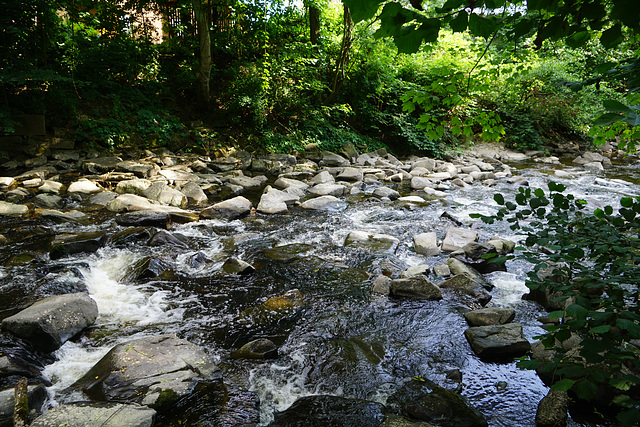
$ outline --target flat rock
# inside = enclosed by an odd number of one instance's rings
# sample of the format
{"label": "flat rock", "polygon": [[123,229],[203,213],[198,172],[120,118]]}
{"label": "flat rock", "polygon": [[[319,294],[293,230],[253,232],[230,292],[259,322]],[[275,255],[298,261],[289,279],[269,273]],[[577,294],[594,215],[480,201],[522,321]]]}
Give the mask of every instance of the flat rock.
{"label": "flat rock", "polygon": [[310,179],[309,182],[316,185],[321,184],[331,184],[335,183],[335,179],[333,175],[328,171],[327,170],[323,170]]}
{"label": "flat rock", "polygon": [[147,211],[137,211],[120,214],[116,218],[116,223],[123,226],[130,226],[139,227],[148,226],[166,229],[170,229],[172,225],[171,215],[167,212]]}
{"label": "flat rock", "polygon": [[48,297],[35,303],[29,307],[12,316],[5,318],[2,322],[2,329],[9,332],[18,337],[28,340],[37,348],[45,352],[52,352],[56,350],[65,342],[79,333],[85,328],[93,324],[97,318],[98,310],[96,302],[87,294],[82,292]]}
{"label": "flat rock", "polygon": [[464,333],[471,346],[472,350],[480,357],[484,359],[510,359],[514,357],[522,356],[531,350],[531,345],[526,339],[523,334],[522,325],[518,323],[511,323],[503,325],[480,326],[468,328]]}
{"label": "flat rock", "polygon": [[482,326],[506,324],[512,322],[515,317],[515,310],[506,308],[494,307],[489,307],[470,311],[464,314],[466,321],[472,326]]}
{"label": "flat rock", "polygon": [[201,211],[200,216],[203,218],[219,218],[232,220],[233,219],[237,219],[247,215],[251,212],[252,205],[249,200],[242,196],[237,196],[237,197],[217,203]]}
{"label": "flat rock", "polygon": [[346,167],[337,175],[336,180],[339,181],[355,182],[362,181],[363,175],[362,169],[358,168],[350,167]]}
{"label": "flat rock", "polygon": [[0,201],[0,215],[9,216],[20,216],[26,214],[30,209],[25,205],[11,203]]}
{"label": "flat rock", "polygon": [[460,249],[469,243],[476,242],[478,239],[478,233],[475,231],[466,229],[451,227],[447,231],[444,239],[442,245],[442,250],[446,252],[452,252],[456,250]]}
{"label": "flat rock", "polygon": [[471,298],[472,303],[484,306],[492,299],[491,295],[480,284],[464,274],[458,274],[439,284],[439,287],[443,289],[451,289],[460,295]]}
{"label": "flat rock", "polygon": [[347,246],[355,246],[364,247],[370,250],[375,251],[395,252],[399,244],[399,239],[391,235],[376,233],[370,233],[363,231],[356,230],[348,233],[344,245]]}
{"label": "flat rock", "polygon": [[413,276],[415,277],[396,279],[392,280],[390,286],[390,294],[396,297],[414,298],[432,300],[438,300],[442,299],[442,294],[439,288],[423,276]]}
{"label": "flat rock", "polygon": [[384,418],[382,404],[365,400],[351,399],[337,396],[321,395],[314,395],[300,398],[284,411],[275,413],[275,420],[268,426],[273,427],[314,426],[340,426],[379,427]]}
{"label": "flat rock", "polygon": [[246,189],[257,188],[261,188],[267,183],[268,179],[266,176],[262,175],[254,177],[241,176],[232,178],[228,181],[232,184],[241,186]]}
{"label": "flat rock", "polygon": [[323,184],[318,184],[308,189],[308,192],[313,195],[322,196],[328,195],[333,196],[341,196],[345,194],[346,188],[344,185],[331,183],[325,183]]}
{"label": "flat rock", "polygon": [[127,404],[112,402],[75,402],[61,405],[51,409],[36,419],[29,427],[52,427],[56,426],[83,427],[95,426],[106,427],[150,427],[154,425],[156,417],[156,411],[148,407],[135,404]]}
{"label": "flat rock", "polygon": [[92,194],[97,193],[103,191],[103,188],[99,186],[94,182],[86,179],[82,179],[75,182],[71,183],[67,189],[67,192],[72,194],[76,193],[83,194]]}
{"label": "flat rock", "polygon": [[399,192],[388,187],[387,187],[381,186],[383,187],[379,187],[374,190],[373,195],[374,195],[378,197],[385,197],[391,200],[395,200],[399,198],[400,196]]}
{"label": "flat rock", "polygon": [[337,154],[327,151],[322,151],[322,158],[320,164],[331,167],[345,167],[350,165],[349,160]]}
{"label": "flat rock", "polygon": [[157,408],[169,406],[190,393],[195,384],[201,380],[206,380],[219,375],[219,370],[210,357],[196,345],[170,334],[141,338],[116,345],[79,380],[72,387],[81,389],[93,400],[116,400],[132,403],[137,403]]}
{"label": "flat rock", "polygon": [[136,194],[140,196],[144,196],[144,192],[152,185],[152,182],[146,179],[132,179],[130,180],[125,180],[118,182],[116,187],[115,192],[119,194]]}
{"label": "flat rock", "polygon": [[288,211],[288,207],[299,201],[299,197],[297,195],[293,195],[288,192],[280,190],[267,186],[256,209],[259,212],[267,214],[274,214],[283,213]]}
{"label": "flat rock", "polygon": [[321,196],[307,200],[300,205],[301,208],[309,210],[320,210],[337,211],[344,210],[347,206],[346,202],[341,200],[336,197],[326,195],[328,196]]}

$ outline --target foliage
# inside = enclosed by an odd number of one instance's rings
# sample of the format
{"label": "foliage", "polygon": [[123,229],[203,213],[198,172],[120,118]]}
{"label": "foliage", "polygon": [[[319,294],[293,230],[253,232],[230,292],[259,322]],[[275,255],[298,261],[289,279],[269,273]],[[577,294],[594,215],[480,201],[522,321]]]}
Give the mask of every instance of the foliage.
{"label": "foliage", "polygon": [[[551,182],[548,195],[541,189],[534,190],[521,188],[514,201],[506,201],[502,195],[496,193],[495,200],[502,208],[493,216],[471,215],[489,223],[498,220],[505,220],[512,224],[511,228],[525,234],[525,246],[521,256],[535,265],[525,284],[531,289],[551,295],[552,301],[559,309],[550,313],[549,318],[558,319],[560,323],[545,327],[547,332],[539,337],[545,347],[555,352],[552,360],[522,360],[519,366],[529,369],[536,369],[552,377],[553,388],[557,390],[571,390],[581,399],[594,402],[606,398],[606,405],[616,408],[617,419],[625,425],[637,425],[640,420],[640,358],[636,340],[640,339],[640,199],[622,198],[618,209],[608,206],[588,212],[585,201],[564,194],[565,186]],[[576,347],[562,346],[568,340],[577,338],[579,343]]]}

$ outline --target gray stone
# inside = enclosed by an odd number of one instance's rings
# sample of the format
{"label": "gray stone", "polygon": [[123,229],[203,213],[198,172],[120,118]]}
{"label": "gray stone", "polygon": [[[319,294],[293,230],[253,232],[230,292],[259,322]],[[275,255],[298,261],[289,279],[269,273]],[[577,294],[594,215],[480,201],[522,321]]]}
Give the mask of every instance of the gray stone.
{"label": "gray stone", "polygon": [[116,223],[120,225],[127,226],[141,227],[148,226],[166,229],[170,229],[172,225],[171,215],[166,212],[148,211],[144,210],[142,211],[135,211],[121,214],[116,217]]}
{"label": "gray stone", "polygon": [[37,204],[43,206],[50,208],[55,208],[61,205],[62,198],[54,194],[38,194],[35,198]]}
{"label": "gray stone", "polygon": [[188,214],[188,212],[176,207],[159,205],[152,203],[147,198],[131,194],[122,194],[113,199],[106,204],[106,209],[112,212],[120,212],[131,211],[148,210],[175,213],[183,213]]}
{"label": "gray stone", "polygon": [[255,188],[261,188],[267,183],[268,179],[266,176],[262,175],[254,177],[241,176],[232,178],[228,181],[232,184],[241,186],[246,189]]}
{"label": "gray stone", "polygon": [[446,252],[452,252],[463,247],[467,244],[477,241],[479,237],[477,231],[452,227],[447,230],[442,245],[442,250]]}
{"label": "gray stone", "polygon": [[61,183],[56,181],[46,180],[38,187],[38,192],[41,193],[45,193],[60,194],[65,186]]}
{"label": "gray stone", "polygon": [[116,187],[115,192],[119,194],[136,194],[140,196],[145,196],[145,192],[152,184],[152,182],[146,179],[132,179],[130,180],[125,180],[118,182]]}
{"label": "gray stone", "polygon": [[186,196],[189,204],[192,205],[200,205],[208,203],[208,198],[203,190],[200,185],[194,182],[188,182],[181,188],[181,192]]}
{"label": "gray stone", "polygon": [[429,188],[433,186],[433,182],[428,178],[420,177],[413,177],[411,180],[411,189],[418,190],[422,190],[426,188]]}
{"label": "gray stone", "polygon": [[438,265],[433,267],[433,273],[439,277],[446,277],[451,275],[451,273],[450,269],[448,265],[444,264],[445,265]]}
{"label": "gray stone", "polygon": [[409,278],[421,275],[427,276],[428,275],[430,271],[430,267],[426,264],[421,264],[423,265],[419,265],[410,267],[401,273],[401,278]]}
{"label": "gray stone", "polygon": [[200,216],[203,218],[210,218],[237,219],[247,215],[251,212],[252,205],[250,201],[244,197],[238,196],[231,199],[220,202],[201,211]]}
{"label": "gray stone", "polygon": [[159,166],[154,163],[142,162],[138,162],[129,160],[127,161],[119,162],[116,166],[117,171],[134,173],[137,176],[143,178],[149,178],[157,175],[160,170]]}
{"label": "gray stone", "polygon": [[39,301],[16,314],[2,320],[2,329],[18,337],[28,340],[37,348],[45,352],[52,352],[59,348],[62,344],[79,333],[85,328],[93,324],[97,317],[99,311],[96,303],[87,293],[75,293],[49,297]]}
{"label": "gray stone", "polygon": [[118,157],[113,156],[111,157],[102,157],[84,161],[82,165],[83,170],[95,174],[113,171],[115,170],[118,163],[122,162],[122,159]]}
{"label": "gray stone", "polygon": [[440,254],[440,250],[437,243],[437,237],[435,232],[428,232],[424,233],[418,234],[413,237],[414,241],[415,252],[422,255],[427,256],[436,256]]}
{"label": "gray stone", "polygon": [[51,409],[36,419],[29,427],[52,427],[56,426],[81,427],[99,426],[102,427],[150,427],[154,425],[156,416],[156,411],[148,407],[135,404],[127,404],[112,402],[75,402],[61,405]]}
{"label": "gray stone", "polygon": [[450,270],[452,274],[456,275],[461,274],[465,275],[489,291],[493,290],[494,286],[480,274],[477,270],[456,258],[452,257],[446,263]]}
{"label": "gray stone", "polygon": [[66,233],[59,234],[55,236],[51,243],[51,247],[49,257],[53,260],[74,254],[86,252],[94,252],[104,245],[106,233],[103,231],[98,231],[96,232],[88,232]]}
{"label": "gray stone", "polygon": [[337,211],[344,210],[347,206],[345,202],[333,196],[326,195],[328,196],[322,196],[310,199],[304,202],[300,206],[301,208],[309,210],[318,210]]}
{"label": "gray stone", "polygon": [[294,179],[280,177],[274,182],[273,186],[279,189],[287,189],[294,188],[306,190],[309,186],[309,185],[301,181]]}
{"label": "gray stone", "polygon": [[451,289],[460,295],[471,298],[472,305],[478,304],[481,306],[485,306],[492,298],[490,294],[478,283],[466,275],[462,274],[458,274],[439,284],[439,287],[445,289]]}
{"label": "gray stone", "polygon": [[374,250],[390,251],[394,252],[399,244],[399,240],[396,237],[384,234],[370,233],[363,231],[350,231],[346,238],[344,245],[347,246],[364,246],[369,249]]}
{"label": "gray stone", "polygon": [[249,274],[255,271],[255,268],[246,262],[235,258],[230,258],[223,264],[222,269],[223,271],[229,274],[235,274],[244,275]]}
{"label": "gray stone", "polygon": [[510,240],[498,238],[493,238],[486,243],[496,248],[496,251],[501,255],[505,255],[513,252],[515,248],[516,244]]}
{"label": "gray stone", "polygon": [[324,151],[322,154],[322,159],[320,162],[320,164],[331,167],[345,167],[350,165],[350,161],[341,156],[332,152]]}
{"label": "gray stone", "polygon": [[375,294],[385,295],[386,296],[390,294],[390,289],[391,279],[384,275],[380,275],[373,281],[371,292]]}
{"label": "gray stone", "polygon": [[382,404],[370,401],[357,399],[350,399],[338,396],[322,395],[313,395],[299,398],[288,408],[281,412],[276,412],[274,421],[269,425],[275,427],[279,426],[283,427],[304,426],[314,427],[327,426],[379,427],[384,418]]}
{"label": "gray stone", "polygon": [[164,169],[159,171],[159,175],[163,176],[169,183],[173,185],[180,186],[184,185],[188,182],[199,182],[200,178],[195,174],[189,171],[168,169]]}
{"label": "gray stone", "polygon": [[97,193],[90,197],[86,202],[87,205],[93,207],[93,206],[103,208],[111,201],[115,199],[115,198],[119,196],[115,193],[109,191],[105,191],[100,193]]}
{"label": "gray stone", "polygon": [[91,399],[108,400],[115,400],[146,405],[157,409],[169,407],[178,400],[190,393],[197,382],[219,376],[219,370],[209,355],[196,345],[172,335],[166,335],[141,338],[116,345],[79,380],[73,385],[71,389],[82,389]]}
{"label": "gray stone", "polygon": [[68,193],[91,194],[97,193],[103,191],[103,188],[99,186],[94,182],[86,179],[81,179],[81,180],[74,182],[70,184],[67,190]]}
{"label": "gray stone", "polygon": [[438,300],[442,299],[442,294],[439,288],[428,280],[427,278],[421,275],[410,278],[404,278],[392,280],[390,288],[391,294],[396,297],[403,297],[433,300]]}
{"label": "gray stone", "polygon": [[385,197],[391,200],[395,200],[399,198],[400,196],[399,192],[390,188],[386,187],[379,187],[374,190],[373,194],[378,197]]}
{"label": "gray stone", "polygon": [[0,177],[0,190],[6,190],[16,185],[17,185],[17,181],[14,178],[10,177]]}
{"label": "gray stone", "polygon": [[343,196],[347,188],[343,185],[339,184],[325,183],[327,184],[318,184],[308,189],[308,193],[319,196],[324,196],[328,195],[333,196]]}
{"label": "gray stone", "polygon": [[309,180],[312,184],[331,184],[335,183],[335,179],[328,170],[323,170]]}
{"label": "gray stone", "polygon": [[[12,418],[13,418],[15,401],[15,389],[13,388],[0,391],[0,426],[8,427],[13,425]],[[36,414],[40,413],[43,405],[48,396],[46,388],[41,384],[36,385],[29,385],[27,388],[27,401],[29,410],[33,410]]]}
{"label": "gray stone", "polygon": [[503,325],[480,326],[468,328],[464,333],[471,346],[472,350],[480,357],[484,359],[508,359],[524,355],[531,350],[531,345],[526,339],[523,334],[522,325],[518,323],[511,323]]}
{"label": "gray stone", "polygon": [[260,339],[254,340],[244,345],[238,350],[231,352],[231,357],[235,359],[274,359],[278,357],[278,353],[276,345],[269,339],[262,338]]}
{"label": "gray stone", "polygon": [[267,214],[276,214],[283,213],[288,211],[288,203],[292,204],[300,199],[298,197],[292,196],[285,192],[268,186],[262,196],[256,210],[259,212]]}
{"label": "gray stone", "polygon": [[515,317],[515,310],[506,308],[492,307],[479,309],[465,313],[465,318],[471,326],[483,326],[504,324],[512,322]]}
{"label": "gray stone", "polygon": [[74,210],[63,212],[56,210],[50,209],[46,209],[41,212],[41,216],[44,218],[50,218],[58,221],[67,222],[78,222],[86,220],[88,216],[82,212]]}
{"label": "gray stone", "polygon": [[412,170],[416,169],[417,168],[423,168],[431,172],[435,171],[436,167],[436,160],[428,158],[424,158],[426,159],[421,159],[414,162],[412,166]]}
{"label": "gray stone", "polygon": [[540,401],[537,409],[535,421],[537,427],[562,427],[566,426],[568,419],[568,414],[569,398],[566,391],[549,390],[548,394]]}
{"label": "gray stone", "polygon": [[339,181],[356,182],[362,181],[363,175],[362,169],[353,167],[345,167],[338,175],[335,179]]}

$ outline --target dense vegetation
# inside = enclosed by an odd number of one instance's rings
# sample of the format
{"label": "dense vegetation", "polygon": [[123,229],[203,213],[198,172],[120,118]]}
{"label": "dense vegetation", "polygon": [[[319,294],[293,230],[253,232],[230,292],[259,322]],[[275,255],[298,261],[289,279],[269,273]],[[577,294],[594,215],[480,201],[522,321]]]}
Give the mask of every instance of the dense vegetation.
{"label": "dense vegetation", "polygon": [[[349,0],[345,4],[325,0],[307,1],[303,7],[283,1],[227,0],[207,4],[198,0],[133,0],[125,2],[81,0],[4,0],[0,48],[0,83],[3,94],[0,110],[0,133],[10,134],[24,114],[45,114],[49,130],[70,129],[79,144],[110,148],[133,145],[139,147],[163,146],[208,151],[227,144],[271,151],[291,151],[314,141],[326,149],[336,149],[348,141],[369,149],[385,146],[398,153],[421,152],[439,156],[447,147],[474,140],[501,140],[517,149],[544,149],[557,140],[582,139],[589,133],[600,142],[622,136],[626,142],[637,140],[638,69],[640,46],[633,2],[594,0],[551,2],[542,0],[523,2],[453,0],[400,3],[371,0]],[[152,17],[162,18],[164,37],[155,36]]]}

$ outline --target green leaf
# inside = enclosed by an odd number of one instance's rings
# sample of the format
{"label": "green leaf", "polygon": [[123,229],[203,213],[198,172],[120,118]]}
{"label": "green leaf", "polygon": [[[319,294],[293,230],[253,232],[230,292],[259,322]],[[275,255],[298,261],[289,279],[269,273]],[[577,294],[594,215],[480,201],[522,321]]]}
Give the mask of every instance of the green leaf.
{"label": "green leaf", "polygon": [[640,114],[633,112],[628,115],[624,120],[624,121],[630,125],[635,127],[640,126]]}
{"label": "green leaf", "polygon": [[630,197],[622,197],[620,201],[621,206],[628,208],[632,207],[633,205],[633,199]]}
{"label": "green leaf", "polygon": [[494,196],[494,200],[497,204],[502,205],[504,205],[505,201],[503,196],[500,194],[495,194]]}
{"label": "green leaf", "polygon": [[469,22],[468,26],[470,31],[473,35],[482,37],[488,39],[493,34],[496,29],[496,25],[494,21],[488,18],[482,17],[474,13],[472,13],[469,18]]}
{"label": "green leaf", "polygon": [[626,330],[635,338],[640,338],[640,326],[635,322],[631,320],[625,319],[619,319],[616,321],[616,325],[621,328],[621,329]]}
{"label": "green leaf", "polygon": [[583,46],[590,38],[591,33],[587,31],[579,31],[566,38],[567,45],[573,48],[577,48]]}
{"label": "green leaf", "polygon": [[619,23],[614,26],[603,32],[600,38],[601,44],[606,48],[612,48],[616,46],[622,42],[623,38],[621,29],[621,25]]}
{"label": "green leaf", "polygon": [[350,8],[352,20],[356,23],[365,20],[373,18],[376,14],[380,5],[382,2],[382,0],[344,0],[344,4]]}
{"label": "green leaf", "polygon": [[571,304],[566,308],[566,312],[567,316],[576,318],[578,320],[583,320],[585,319],[587,314],[588,314],[588,310],[585,308],[579,305],[575,304]]}
{"label": "green leaf", "polygon": [[560,310],[556,311],[554,311],[549,313],[547,317],[550,319],[560,319],[564,316],[564,312]]}
{"label": "green leaf", "polygon": [[616,418],[624,425],[627,426],[636,426],[640,424],[640,412],[636,409],[632,409],[619,413]]}
{"label": "green leaf", "polygon": [[468,25],[468,21],[469,17],[467,12],[465,10],[461,10],[449,24],[453,32],[462,32],[466,30]]}
{"label": "green leaf", "polygon": [[610,329],[610,325],[602,325],[590,329],[589,332],[589,333],[596,334],[601,334],[608,333]]}
{"label": "green leaf", "polygon": [[567,391],[571,389],[576,382],[576,381],[569,379],[565,379],[558,381],[551,386],[552,389],[558,391]]}
{"label": "green leaf", "polygon": [[615,113],[607,113],[600,116],[596,119],[594,123],[597,125],[602,125],[604,126],[609,125],[617,121],[623,120],[625,118],[623,115]]}
{"label": "green leaf", "polygon": [[627,106],[615,100],[609,99],[603,101],[603,105],[607,111],[611,112],[628,113],[633,113],[633,110]]}
{"label": "green leaf", "polygon": [[597,393],[598,387],[590,381],[585,379],[577,383],[575,390],[578,397],[587,401],[592,399]]}

